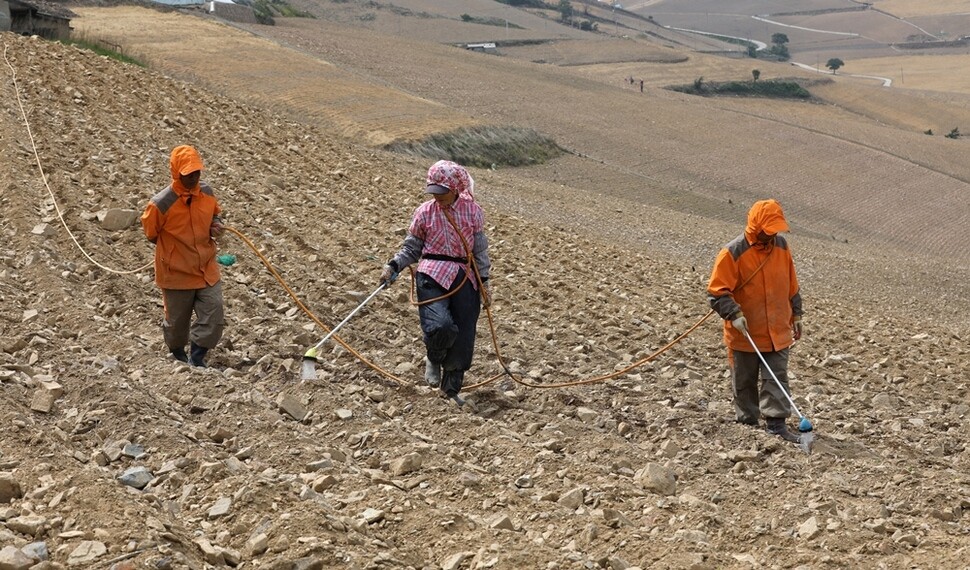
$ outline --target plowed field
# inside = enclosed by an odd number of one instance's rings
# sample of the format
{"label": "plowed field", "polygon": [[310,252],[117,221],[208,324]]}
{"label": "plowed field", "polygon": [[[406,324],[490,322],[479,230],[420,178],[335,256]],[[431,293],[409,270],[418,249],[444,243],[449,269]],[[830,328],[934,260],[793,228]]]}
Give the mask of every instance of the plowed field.
{"label": "plowed field", "polygon": [[[967,141],[922,134],[921,125],[939,112],[944,125],[970,110],[965,96],[859,88],[838,75],[808,102],[690,97],[657,86],[694,81],[699,73],[750,80],[749,62],[706,59],[689,52],[669,63],[552,66],[381,33],[333,20],[290,20],[245,31],[201,18],[139,8],[88,8],[74,25],[105,35],[151,62],[146,70],[41,39],[1,34],[4,113],[0,113],[0,305],[0,561],[12,568],[303,568],[490,570],[546,569],[964,568],[970,548],[970,392]],[[400,245],[412,211],[421,202],[428,163],[374,149],[379,142],[482,123],[530,126],[554,136],[572,154],[528,169],[472,169],[491,244],[493,305],[483,318],[464,393],[472,404],[459,409],[424,384],[422,335],[405,276],[355,316],[320,356],[317,380],[299,382],[302,354],[376,288],[382,264]],[[794,401],[816,428],[811,455],[758,428],[736,424],[720,321],[706,318],[706,281],[717,249],[740,233],[751,201],[779,197],[793,226],[789,237],[805,302],[805,336],[792,347],[789,373]],[[222,269],[228,330],[204,370],[173,362],[162,341],[160,296],[146,265],[154,253],[137,224],[112,229],[102,220],[110,209],[137,212],[170,181],[168,153],[183,142],[198,146],[229,226],[236,229],[217,243],[238,262]],[[793,74],[790,66],[758,64],[766,78]],[[643,94],[621,81],[633,72],[647,80]]]}

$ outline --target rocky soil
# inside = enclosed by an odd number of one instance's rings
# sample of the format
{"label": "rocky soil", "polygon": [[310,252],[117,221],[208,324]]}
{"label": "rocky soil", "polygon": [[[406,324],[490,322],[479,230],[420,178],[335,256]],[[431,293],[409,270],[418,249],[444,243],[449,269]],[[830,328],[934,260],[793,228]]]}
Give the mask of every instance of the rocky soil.
{"label": "rocky soil", "polygon": [[[690,258],[615,238],[613,228],[587,222],[613,210],[661,235],[683,235],[691,219],[608,198],[580,199],[581,191],[506,172],[474,172],[486,208],[494,263],[493,329],[482,319],[472,383],[500,373],[499,355],[512,373],[467,393],[475,408],[458,409],[421,386],[420,336],[405,277],[354,318],[319,364],[319,380],[299,382],[301,353],[325,334],[287,293],[283,283],[324,323],[332,327],[374,288],[381,264],[398,245],[420,194],[426,163],[378,152],[189,84],[62,45],[5,34],[0,145],[6,159],[0,184],[0,568],[523,568],[961,568],[970,548],[970,453],[967,449],[970,326],[958,301],[942,306],[884,295],[874,304],[866,267],[905,267],[902,254],[832,251],[829,243],[793,235],[806,284],[807,336],[792,349],[795,401],[818,429],[812,454],[734,421],[718,324],[711,318],[666,351],[613,379],[560,387],[620,371],[676,340],[706,315],[703,292],[713,252]],[[229,328],[208,369],[192,369],[168,359],[161,341],[159,295],[146,268],[153,252],[130,217],[168,180],[167,152],[182,142],[198,146],[228,219],[280,273],[282,284],[236,234],[222,238],[221,249],[239,260],[224,270]],[[855,269],[855,277],[824,288],[818,276],[833,258]],[[906,277],[932,297],[943,286],[931,266]],[[741,228],[711,225],[725,243]],[[548,216],[550,203],[568,215]]]}

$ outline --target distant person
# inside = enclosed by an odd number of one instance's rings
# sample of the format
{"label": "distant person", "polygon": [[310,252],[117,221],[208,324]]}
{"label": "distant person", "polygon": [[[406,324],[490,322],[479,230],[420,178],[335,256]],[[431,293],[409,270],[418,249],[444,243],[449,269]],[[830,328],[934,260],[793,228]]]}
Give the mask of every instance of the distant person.
{"label": "distant person", "polygon": [[[173,148],[170,159],[172,183],[154,196],[145,208],[141,221],[146,237],[155,245],[155,282],[162,291],[164,316],[162,327],[164,340],[170,352],[176,360],[205,368],[207,352],[220,341],[225,326],[223,295],[219,268],[216,261],[216,239],[223,233],[223,223],[219,216],[221,208],[210,186],[200,181],[203,162],[198,152],[191,146],[183,145]],[[194,311],[197,320],[190,323]],[[184,350],[188,342],[189,354]]]}
{"label": "distant person", "polygon": [[644,90],[644,81],[641,79],[639,82],[639,89],[642,94]]}
{"label": "distant person", "polygon": [[[416,209],[402,247],[384,267],[380,277],[382,283],[392,283],[396,274],[413,263],[418,262],[415,282],[419,304],[418,311],[426,352],[425,380],[431,387],[439,387],[443,395],[463,406],[464,400],[458,395],[462,388],[464,375],[472,363],[477,324],[482,304],[489,307],[490,297],[488,287],[490,264],[487,239],[484,233],[484,212],[474,198],[474,182],[465,168],[451,161],[441,160],[431,166],[427,174],[425,192],[433,196]],[[475,265],[469,264],[469,248]]]}
{"label": "distant person", "polygon": [[790,346],[802,336],[802,300],[791,253],[787,241],[779,233],[790,231],[779,202],[770,199],[756,202],[749,211],[745,231],[725,246],[717,256],[707,290],[710,305],[724,320],[724,339],[732,372],[736,420],[740,423],[757,426],[762,415],[766,421],[766,431],[792,442],[799,442],[798,436],[787,429],[786,418],[790,416],[790,404],[763,366],[744,333],[748,333],[769,366],[789,394],[787,375]]}

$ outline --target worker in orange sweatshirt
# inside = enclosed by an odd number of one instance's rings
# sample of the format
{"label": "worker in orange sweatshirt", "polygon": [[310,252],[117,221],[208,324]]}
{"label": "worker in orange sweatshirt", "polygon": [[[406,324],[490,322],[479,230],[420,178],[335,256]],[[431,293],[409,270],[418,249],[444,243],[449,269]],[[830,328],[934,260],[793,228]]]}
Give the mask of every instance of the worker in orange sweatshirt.
{"label": "worker in orange sweatshirt", "polygon": [[707,291],[710,305],[724,320],[724,339],[732,372],[734,400],[737,422],[757,426],[762,415],[766,421],[766,431],[792,442],[799,442],[798,436],[787,429],[785,420],[792,413],[787,399],[774,382],[767,370],[763,371],[761,362],[745,334],[747,332],[786,391],[790,394],[787,377],[789,347],[802,336],[802,300],[791,253],[787,240],[779,233],[790,231],[780,204],[774,200],[763,200],[755,203],[749,211],[745,231],[721,249],[715,261]]}
{"label": "worker in orange sweatshirt", "polygon": [[[200,181],[203,162],[198,152],[192,146],[182,145],[173,149],[170,160],[172,182],[150,200],[141,217],[144,234],[155,246],[155,280],[163,295],[164,319],[162,325],[164,340],[174,358],[198,367],[206,367],[206,353],[220,341],[225,324],[223,295],[219,268],[216,259],[216,239],[223,233],[220,205],[209,185]],[[188,355],[185,350],[187,342],[191,348]],[[196,316],[195,323],[191,322],[193,311]]]}

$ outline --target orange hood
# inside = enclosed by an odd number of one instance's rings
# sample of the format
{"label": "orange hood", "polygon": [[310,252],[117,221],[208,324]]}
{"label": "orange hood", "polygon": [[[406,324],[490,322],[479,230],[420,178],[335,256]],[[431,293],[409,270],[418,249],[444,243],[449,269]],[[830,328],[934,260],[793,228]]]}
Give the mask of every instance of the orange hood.
{"label": "orange hood", "polygon": [[170,159],[170,166],[172,178],[172,188],[177,194],[181,196],[187,193],[197,193],[199,189],[198,183],[194,188],[187,188],[181,183],[180,176],[203,170],[203,163],[200,155],[194,148],[188,145],[181,145],[173,149]]}
{"label": "orange hood", "polygon": [[771,199],[757,201],[751,208],[748,213],[747,224],[745,230],[745,237],[749,243],[756,243],[758,232],[763,231],[768,235],[773,235],[781,232],[785,232],[789,231],[789,226],[786,220],[780,204],[775,200]]}

